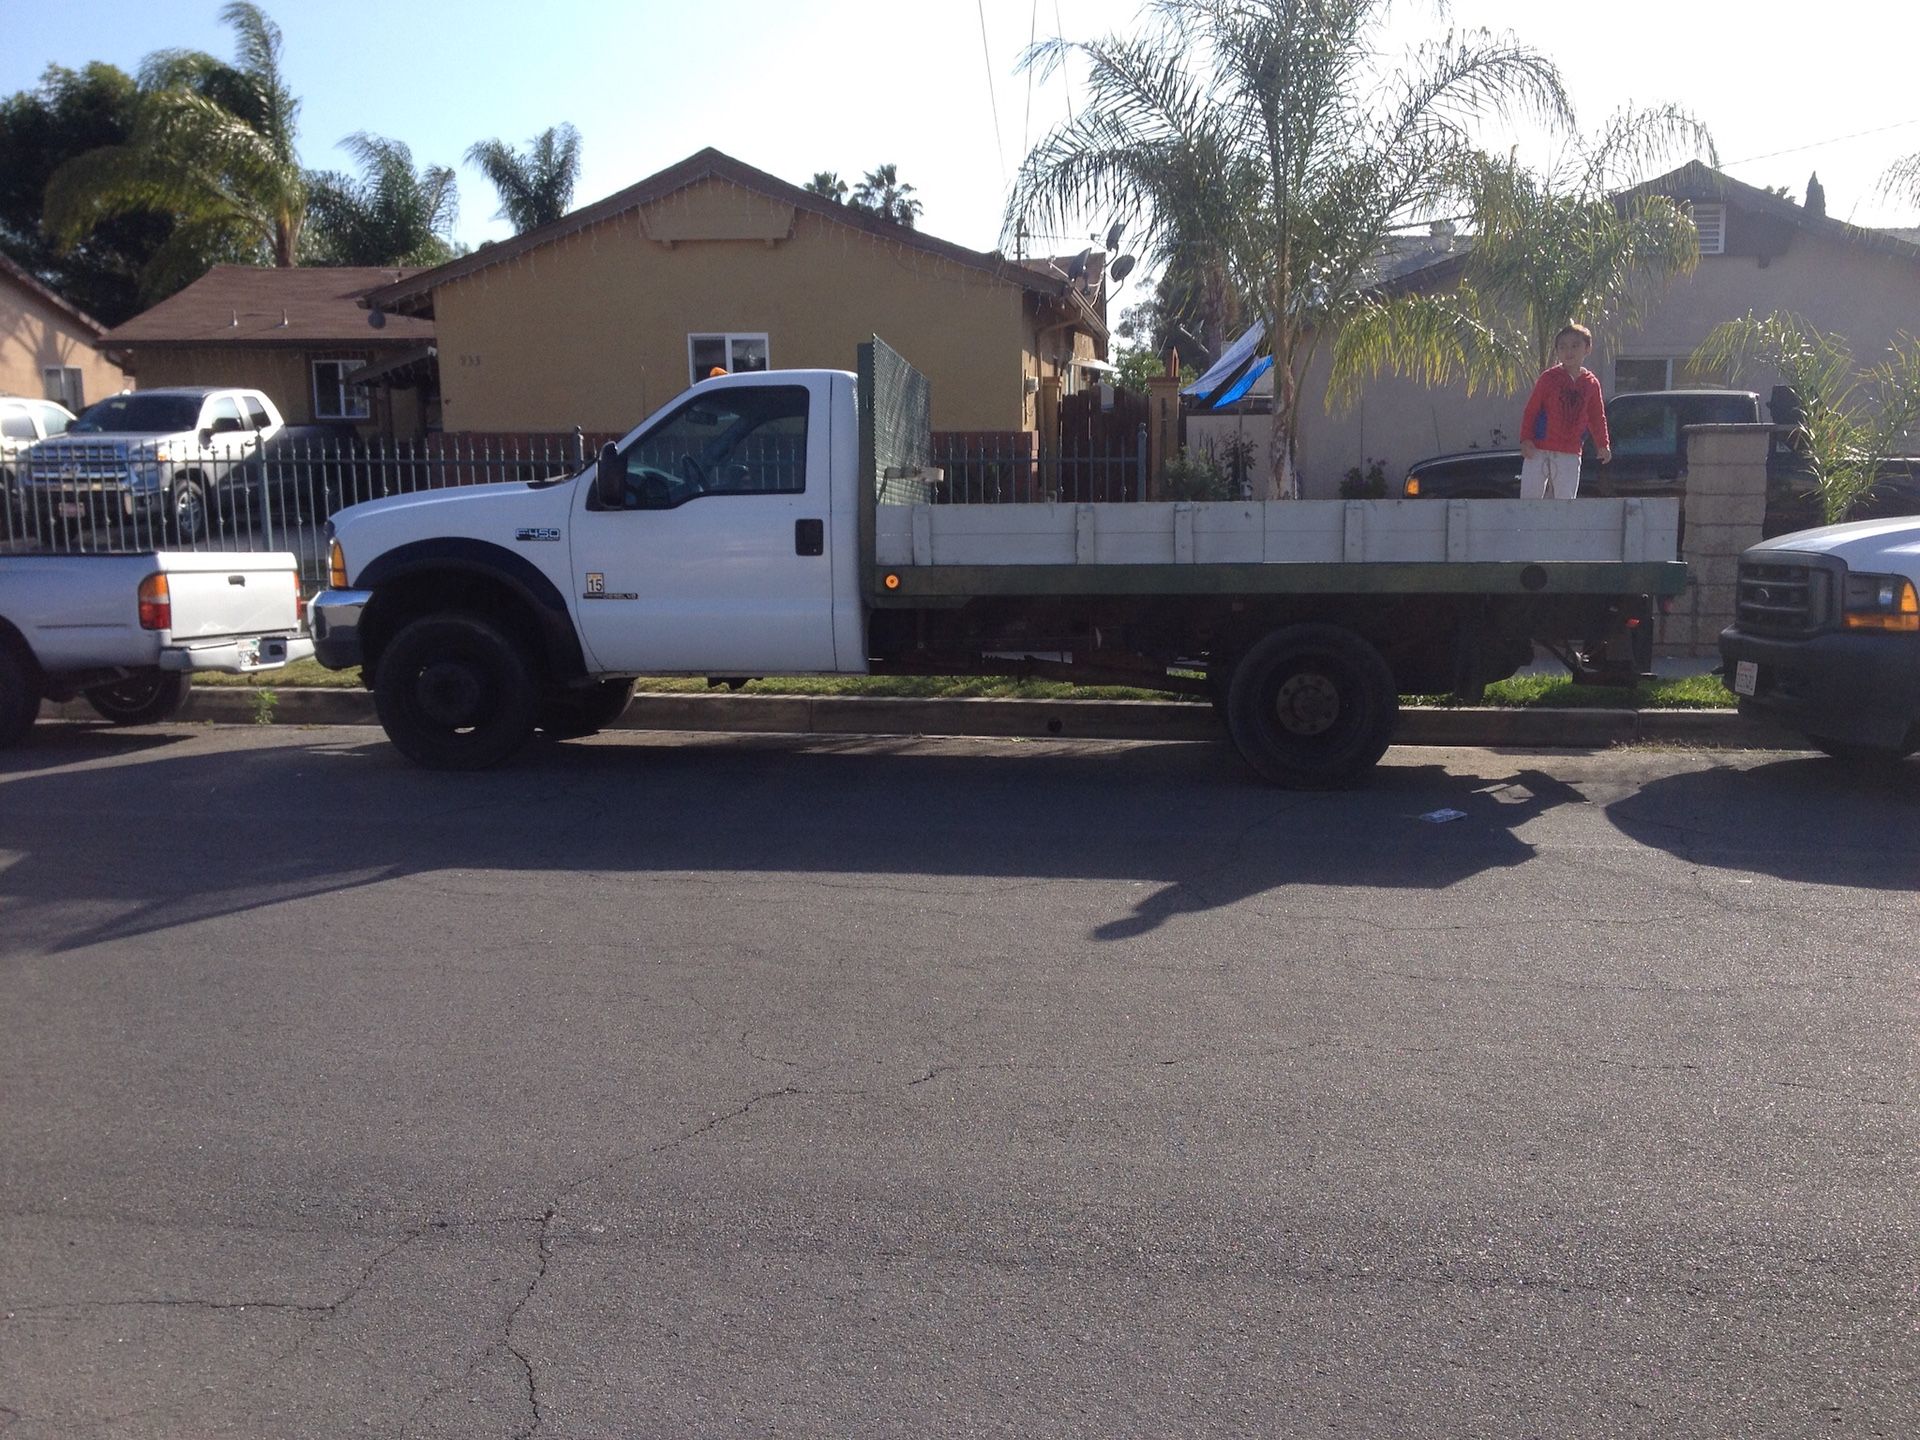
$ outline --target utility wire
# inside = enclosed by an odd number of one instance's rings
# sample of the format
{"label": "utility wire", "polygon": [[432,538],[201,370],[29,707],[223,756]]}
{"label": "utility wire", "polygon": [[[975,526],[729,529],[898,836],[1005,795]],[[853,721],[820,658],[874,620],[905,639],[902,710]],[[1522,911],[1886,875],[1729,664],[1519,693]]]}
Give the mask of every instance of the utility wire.
{"label": "utility wire", "polygon": [[1723,169],[1815,149],[1849,140],[1888,132],[1920,124],[1920,118],[1912,118],[1893,123],[1798,146],[1732,161],[1724,162]]}
{"label": "utility wire", "polygon": [[[1074,124],[1073,106],[1068,68],[1063,62],[1061,68],[1062,84],[1066,102],[1069,124]],[[1056,34],[1064,37],[1064,27],[1061,21],[1059,0],[1055,0],[1056,22]]]}
{"label": "utility wire", "polygon": [[[1023,120],[1022,147],[1023,164],[1029,148],[1034,66],[1030,63],[1025,66],[1027,79],[1025,116]],[[1037,20],[1038,0],[1033,0],[1030,17],[1029,55],[1037,39]]]}
{"label": "utility wire", "polygon": [[983,58],[985,62],[990,104],[996,140],[996,155],[1002,175],[1003,188],[1009,188],[1009,180],[1005,161],[1004,148],[997,108],[997,96],[994,84],[993,68],[984,12],[984,0],[977,0],[983,47]]}

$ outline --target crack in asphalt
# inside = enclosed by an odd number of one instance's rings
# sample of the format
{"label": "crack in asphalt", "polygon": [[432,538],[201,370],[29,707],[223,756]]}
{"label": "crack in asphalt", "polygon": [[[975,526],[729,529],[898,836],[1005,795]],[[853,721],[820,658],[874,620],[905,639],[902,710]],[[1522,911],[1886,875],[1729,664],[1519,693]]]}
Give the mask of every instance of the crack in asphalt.
{"label": "crack in asphalt", "polygon": [[529,1302],[546,1274],[552,1258],[551,1227],[556,1211],[551,1204],[540,1217],[537,1244],[538,1266],[525,1291],[506,1316],[502,1336],[502,1346],[519,1362],[525,1377],[527,1401],[532,1413],[532,1425],[516,1432],[516,1440],[526,1440],[542,1428],[545,1418],[541,1406],[534,1367],[528,1355],[514,1344],[514,1328],[521,1312]]}

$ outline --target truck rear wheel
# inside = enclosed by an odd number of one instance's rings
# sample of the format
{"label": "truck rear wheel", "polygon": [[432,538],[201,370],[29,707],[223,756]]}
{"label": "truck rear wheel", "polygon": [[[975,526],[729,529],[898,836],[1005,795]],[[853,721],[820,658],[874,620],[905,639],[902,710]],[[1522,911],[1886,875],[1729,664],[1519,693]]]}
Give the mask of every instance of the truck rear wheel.
{"label": "truck rear wheel", "polygon": [[604,681],[590,688],[549,696],[542,700],[537,711],[535,723],[537,729],[551,740],[558,741],[585,738],[597,733],[618,719],[630,703],[634,682],[630,679]]}
{"label": "truck rear wheel", "polygon": [[1377,763],[1389,744],[1397,718],[1397,693],[1391,670],[1374,647],[1348,630],[1329,624],[1299,624],[1274,631],[1251,647],[1235,666],[1227,698],[1228,731],[1242,756],[1266,780],[1293,789],[1325,789],[1350,785]]}
{"label": "truck rear wheel", "polygon": [[391,742],[410,760],[429,769],[478,770],[502,763],[525,745],[534,729],[537,695],[529,660],[519,644],[490,621],[471,615],[445,613],[414,620],[398,631],[379,658],[374,687],[376,713]]}
{"label": "truck rear wheel", "polygon": [[11,746],[25,737],[37,717],[41,699],[37,669],[6,637],[0,635],[0,747]]}
{"label": "truck rear wheel", "polygon": [[157,723],[177,714],[190,689],[188,677],[183,673],[144,669],[107,684],[90,688],[82,692],[87,704],[103,719],[121,726]]}

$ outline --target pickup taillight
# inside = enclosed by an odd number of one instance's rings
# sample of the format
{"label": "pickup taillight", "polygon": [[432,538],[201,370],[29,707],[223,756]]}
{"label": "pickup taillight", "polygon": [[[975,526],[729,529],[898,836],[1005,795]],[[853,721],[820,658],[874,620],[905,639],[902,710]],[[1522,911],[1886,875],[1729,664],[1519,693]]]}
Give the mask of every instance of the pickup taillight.
{"label": "pickup taillight", "polygon": [[140,627],[147,630],[167,630],[171,628],[170,590],[167,576],[157,573],[144,578],[138,589],[138,614]]}
{"label": "pickup taillight", "polygon": [[294,589],[296,624],[304,627],[306,620],[306,602],[299,573],[296,568],[292,576]]}

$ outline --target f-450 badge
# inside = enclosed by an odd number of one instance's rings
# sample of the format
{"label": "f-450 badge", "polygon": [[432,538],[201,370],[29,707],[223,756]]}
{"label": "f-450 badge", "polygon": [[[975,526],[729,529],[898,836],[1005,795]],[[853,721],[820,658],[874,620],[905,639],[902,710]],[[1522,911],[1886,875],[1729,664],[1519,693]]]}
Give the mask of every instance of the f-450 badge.
{"label": "f-450 badge", "polygon": [[516,540],[522,542],[556,542],[562,539],[562,532],[559,528],[545,527],[519,528],[515,533]]}

